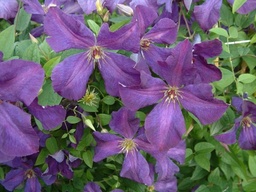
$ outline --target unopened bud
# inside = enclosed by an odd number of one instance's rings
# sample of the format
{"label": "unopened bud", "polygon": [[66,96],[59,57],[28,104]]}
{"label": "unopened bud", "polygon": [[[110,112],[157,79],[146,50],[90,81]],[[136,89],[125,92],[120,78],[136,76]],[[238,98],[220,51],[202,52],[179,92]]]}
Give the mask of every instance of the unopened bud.
{"label": "unopened bud", "polygon": [[108,10],[104,15],[103,18],[102,18],[104,22],[108,22],[109,20],[109,16],[110,14]]}
{"label": "unopened bud", "polygon": [[132,16],[133,14],[133,9],[129,6],[122,4],[117,4],[117,8],[123,13],[128,16]]}
{"label": "unopened bud", "polygon": [[103,8],[101,0],[97,0],[95,4],[96,5],[96,9],[99,15],[102,15],[103,11]]}
{"label": "unopened bud", "polygon": [[33,43],[34,43],[38,44],[38,40],[31,34],[29,32],[29,36],[32,42]]}

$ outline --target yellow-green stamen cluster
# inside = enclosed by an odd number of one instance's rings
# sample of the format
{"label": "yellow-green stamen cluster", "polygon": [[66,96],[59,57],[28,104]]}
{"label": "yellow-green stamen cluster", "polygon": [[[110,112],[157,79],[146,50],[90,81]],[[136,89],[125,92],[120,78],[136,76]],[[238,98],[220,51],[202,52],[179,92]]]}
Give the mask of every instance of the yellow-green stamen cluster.
{"label": "yellow-green stamen cluster", "polygon": [[120,142],[120,144],[121,152],[126,153],[131,152],[135,150],[137,150],[137,145],[132,139],[126,138],[124,139]]}
{"label": "yellow-green stamen cluster", "polygon": [[175,87],[169,87],[164,93],[165,102],[169,102],[168,103],[172,102],[176,103],[174,102],[178,101],[178,97],[181,97],[180,93],[179,88]]}
{"label": "yellow-green stamen cluster", "polygon": [[242,126],[246,128],[250,128],[252,123],[252,121],[250,117],[248,116],[247,116],[243,118],[241,122]]}
{"label": "yellow-green stamen cluster", "polygon": [[78,101],[80,102],[87,105],[92,106],[97,106],[97,104],[99,100],[100,99],[96,96],[99,94],[94,91],[96,90],[89,91],[91,90],[87,89],[86,93],[81,100]]}

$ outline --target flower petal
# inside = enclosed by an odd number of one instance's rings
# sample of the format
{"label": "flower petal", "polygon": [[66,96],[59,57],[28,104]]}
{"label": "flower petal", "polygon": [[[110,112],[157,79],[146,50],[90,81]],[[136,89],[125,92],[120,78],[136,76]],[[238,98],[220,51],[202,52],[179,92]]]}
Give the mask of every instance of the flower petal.
{"label": "flower petal", "polygon": [[92,73],[94,68],[93,64],[86,59],[86,53],[78,53],[80,54],[73,55],[65,59],[60,63],[53,69],[51,78],[52,80],[54,90],[59,94],[64,97],[70,99],[77,100],[83,97],[86,91],[86,85],[90,76]]}
{"label": "flower petal", "polygon": [[121,152],[121,148],[119,147],[120,141],[123,139],[115,135],[107,133],[94,132],[93,135],[97,143],[97,145],[95,149],[95,154],[93,160],[96,162],[100,161],[109,156],[111,156],[117,154]]}
{"label": "flower petal", "polygon": [[[247,14],[256,9],[256,1],[254,0],[248,0],[235,12],[242,14]],[[235,0],[228,0],[229,3],[233,5],[234,1]]]}
{"label": "flower petal", "polygon": [[155,170],[158,175],[158,180],[167,180],[173,178],[175,173],[177,173],[179,171],[179,167],[171,161],[168,157],[164,155],[164,156],[158,158],[156,162],[155,169]]}
{"label": "flower petal", "polygon": [[17,101],[21,101],[28,105],[37,97],[39,91],[42,86],[44,79],[44,71],[40,65],[33,62],[20,60],[14,59],[16,60],[12,60],[1,62],[0,65],[1,70],[0,73],[0,99],[13,102]]}
{"label": "flower petal", "polygon": [[149,142],[157,147],[159,151],[165,151],[177,145],[181,140],[182,136],[185,132],[186,131],[184,119],[179,106],[178,103],[174,103],[172,102],[168,103],[164,101],[162,101],[154,107],[154,108],[148,115],[145,120],[145,130],[146,138],[147,136]]}
{"label": "flower petal", "polygon": [[250,127],[243,127],[240,134],[238,141],[239,145],[242,149],[249,150],[255,150],[256,148],[256,126],[252,124],[251,125]]}
{"label": "flower petal", "polygon": [[63,107],[59,105],[53,106],[46,106],[46,107],[38,105],[38,102],[36,98],[28,107],[29,110],[31,114],[37,118],[42,124],[44,129],[49,130],[50,130],[57,127],[59,125],[64,121],[66,116],[66,112],[64,108]]}
{"label": "flower petal", "polygon": [[3,102],[0,106],[0,143],[0,151],[5,154],[9,156],[23,156],[30,155],[34,153],[38,152],[39,144],[39,139],[36,133],[30,124],[31,119],[30,115],[29,115],[17,107],[9,103]]}
{"label": "flower petal", "polygon": [[4,163],[12,160],[16,157],[14,156],[10,156],[7,154],[2,153],[0,149],[0,163]]}
{"label": "flower petal", "polygon": [[15,0],[10,0],[6,1],[1,1],[0,4],[0,18],[7,19],[5,20],[12,18],[14,18],[15,17],[18,10],[18,2]]}
{"label": "flower petal", "polygon": [[208,41],[205,41],[194,45],[194,49],[193,53],[194,55],[198,55],[204,57],[205,59],[217,56],[222,53],[222,44],[220,40],[216,39]]}
{"label": "flower petal", "polygon": [[157,181],[154,185],[155,190],[157,190],[159,192],[176,192],[177,190],[177,181],[176,177],[172,177],[174,178],[170,178],[166,180],[161,180]]}
{"label": "flower petal", "polygon": [[202,124],[209,124],[214,122],[221,118],[228,106],[227,104],[220,100],[214,99],[211,90],[212,89],[211,85],[205,84],[197,84],[193,85],[189,85],[183,88],[182,89],[181,93],[180,100],[181,103],[184,108],[192,113],[199,119]]}
{"label": "flower petal", "polygon": [[137,110],[143,107],[154,104],[164,96],[163,90],[165,89],[166,85],[162,80],[158,78],[154,78],[150,75],[142,71],[141,74],[141,85],[139,86],[128,87],[120,85],[119,90],[121,98],[126,107],[127,107],[131,110]]}
{"label": "flower petal", "polygon": [[185,159],[186,148],[186,144],[184,140],[183,140],[179,142],[177,146],[174,147],[169,149],[167,153],[170,158],[179,162],[180,163],[184,163]]}
{"label": "flower petal", "polygon": [[226,144],[231,145],[229,144],[234,144],[236,141],[236,132],[238,129],[240,125],[238,124],[240,123],[236,123],[231,129],[226,132],[222,133],[218,135],[215,135],[214,138],[219,141]]}
{"label": "flower petal", "polygon": [[127,57],[124,56],[119,54],[108,52],[109,53],[105,53],[105,57],[101,60],[100,61],[99,69],[105,82],[105,86],[108,93],[113,96],[119,96],[119,90],[118,90],[120,83],[126,86],[130,86],[139,85],[140,81],[139,73],[138,71],[134,69],[135,62]]}
{"label": "flower petal", "polygon": [[31,14],[37,14],[44,15],[45,13],[42,6],[38,0],[22,0],[25,11]]}
{"label": "flower petal", "polygon": [[149,185],[152,182],[150,176],[150,171],[148,163],[144,157],[139,153],[141,152],[134,151],[126,154],[120,174],[121,177],[125,177],[141,183]]}
{"label": "flower petal", "polygon": [[24,192],[32,192],[30,191],[37,192],[41,192],[41,186],[40,182],[39,182],[37,177],[31,177],[33,178],[28,178],[25,185]]}
{"label": "flower petal", "polygon": [[90,14],[95,10],[96,10],[95,0],[77,0],[80,6],[87,15]]}
{"label": "flower petal", "polygon": [[84,188],[84,192],[102,192],[99,185],[93,182],[88,182],[85,186]]}
{"label": "flower petal", "polygon": [[80,49],[84,49],[93,46],[95,42],[95,38],[93,34],[84,24],[79,21],[81,20],[76,20],[75,17],[66,14],[57,8],[51,8],[47,14],[45,18],[44,27],[47,34],[51,37],[47,38],[47,41],[54,51],[58,52],[72,48]]}
{"label": "flower petal", "polygon": [[0,182],[5,188],[6,189],[9,191],[12,191],[24,181],[25,177],[25,175],[24,170],[20,169],[14,169],[7,173],[4,180]]}

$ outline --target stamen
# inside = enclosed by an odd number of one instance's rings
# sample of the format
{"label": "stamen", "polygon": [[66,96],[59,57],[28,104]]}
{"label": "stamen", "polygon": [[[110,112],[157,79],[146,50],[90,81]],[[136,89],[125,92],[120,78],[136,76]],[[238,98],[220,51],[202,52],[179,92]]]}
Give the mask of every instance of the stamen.
{"label": "stamen", "polygon": [[88,57],[89,61],[93,60],[94,64],[99,64],[99,60],[102,59],[104,59],[105,56],[103,51],[101,47],[99,46],[95,46],[91,47],[87,54],[87,59]]}
{"label": "stamen", "polygon": [[147,39],[141,39],[140,43],[141,49],[145,50],[149,50],[148,49],[151,43],[151,41]]}
{"label": "stamen", "polygon": [[179,101],[178,98],[180,97],[182,98],[181,94],[180,96],[180,92],[179,88],[175,87],[169,87],[168,90],[167,89],[164,93],[165,102],[169,102],[168,103],[172,102],[176,103],[174,102]]}
{"label": "stamen", "polygon": [[241,122],[242,126],[245,128],[250,128],[252,123],[252,121],[250,117],[248,116],[247,116],[243,118]]}
{"label": "stamen", "polygon": [[28,179],[31,178],[35,177],[35,172],[31,169],[27,170],[27,172],[26,170],[25,175]]}
{"label": "stamen", "polygon": [[88,88],[85,95],[84,95],[82,99],[77,102],[82,102],[84,104],[91,106],[97,106],[99,100],[98,96],[97,98],[98,93],[96,93],[94,89],[91,91],[90,90],[89,88]]}
{"label": "stamen", "polygon": [[120,141],[119,147],[121,148],[121,152],[125,153],[132,152],[135,150],[137,150],[137,145],[132,139],[126,138],[124,140]]}

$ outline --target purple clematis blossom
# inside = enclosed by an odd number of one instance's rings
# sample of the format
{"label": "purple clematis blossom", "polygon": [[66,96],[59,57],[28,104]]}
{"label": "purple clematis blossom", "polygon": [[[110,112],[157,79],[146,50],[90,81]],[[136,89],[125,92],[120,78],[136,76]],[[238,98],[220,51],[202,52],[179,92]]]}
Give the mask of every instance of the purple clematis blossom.
{"label": "purple clematis blossom", "polygon": [[236,134],[239,128],[241,128],[241,131],[239,136],[238,137],[238,142],[239,146],[243,149],[250,150],[255,150],[256,148],[256,105],[253,103],[247,100],[243,100],[243,99],[238,97],[234,97],[233,99],[232,97],[232,104],[241,115],[241,116],[236,119],[234,125],[232,129],[226,132],[219,135],[216,135],[215,138],[216,139],[221,142],[227,144],[234,144],[236,141]]}
{"label": "purple clematis blossom", "polygon": [[167,82],[165,82],[158,78],[154,78],[142,71],[141,74],[141,85],[132,87],[124,86],[120,86],[120,94],[123,102],[130,110],[137,110],[140,108],[157,103],[157,104],[145,119],[145,133],[147,138],[150,143],[153,143],[161,149],[165,150],[177,145],[180,141],[182,136],[185,132],[185,125],[183,116],[179,104],[180,104],[188,111],[194,114],[202,124],[209,124],[219,119],[227,109],[227,105],[222,101],[213,98],[212,87],[207,83],[202,82],[195,84],[190,77],[190,71],[193,70],[192,59],[192,45],[187,39],[177,45],[172,51],[172,54],[167,58],[166,62],[159,62],[156,66],[155,72]]}
{"label": "purple clematis blossom", "polygon": [[[247,14],[256,9],[256,1],[254,0],[247,0],[236,12],[240,14]],[[228,1],[232,6],[234,2],[234,0],[228,0]]]}
{"label": "purple clematis blossom", "polygon": [[220,16],[220,9],[222,4],[222,0],[207,0],[202,4],[194,7],[194,11],[193,13],[195,18],[199,24],[202,29],[206,31],[212,28],[217,22]]}
{"label": "purple clematis blossom", "polygon": [[45,25],[46,33],[50,36],[47,41],[53,49],[57,52],[73,48],[85,50],[84,52],[73,55],[65,59],[53,69],[52,76],[53,86],[54,90],[62,96],[69,99],[77,100],[83,97],[86,91],[86,84],[96,65],[97,64],[105,82],[107,92],[113,96],[119,96],[118,87],[119,83],[127,85],[134,85],[139,84],[139,73],[133,68],[135,64],[132,60],[122,55],[107,51],[106,49],[122,49],[130,51],[138,51],[137,44],[139,41],[137,36],[133,35],[137,29],[137,25],[133,23],[127,25],[114,32],[110,32],[107,24],[103,24],[97,37],[84,25],[72,17],[62,12],[56,8],[51,8],[46,16]]}
{"label": "purple clematis blossom", "polygon": [[0,163],[5,162],[12,159],[17,156],[17,157],[29,155],[37,152],[39,147],[39,139],[35,131],[31,125],[31,119],[30,115],[26,113],[19,107],[15,105],[19,102],[22,102],[28,106],[31,104],[36,97],[43,83],[44,77],[44,72],[41,66],[33,62],[15,59],[8,61],[0,62],[0,69],[1,67],[0,76]]}
{"label": "purple clematis blossom", "polygon": [[[84,192],[102,192],[102,190],[101,190],[99,185],[96,183],[92,182],[88,182],[85,186],[84,188]],[[117,189],[113,190],[110,192],[123,192],[123,190]]]}
{"label": "purple clematis blossom", "polygon": [[9,1],[4,0],[0,0],[0,18],[2,18],[6,20],[13,18],[15,18],[16,14],[18,10],[18,4],[17,0],[7,0]]}
{"label": "purple clematis blossom", "polygon": [[146,184],[150,184],[151,180],[149,176],[150,172],[148,163],[139,151],[142,146],[139,144],[140,142],[136,135],[139,128],[139,119],[135,118],[135,112],[129,110],[125,108],[122,108],[118,111],[112,113],[112,119],[109,124],[110,128],[114,131],[121,136],[114,135],[109,133],[94,132],[94,137],[97,143],[95,150],[94,162],[100,161],[109,156],[122,153],[125,153],[125,156],[120,176],[128,178],[138,182]]}

